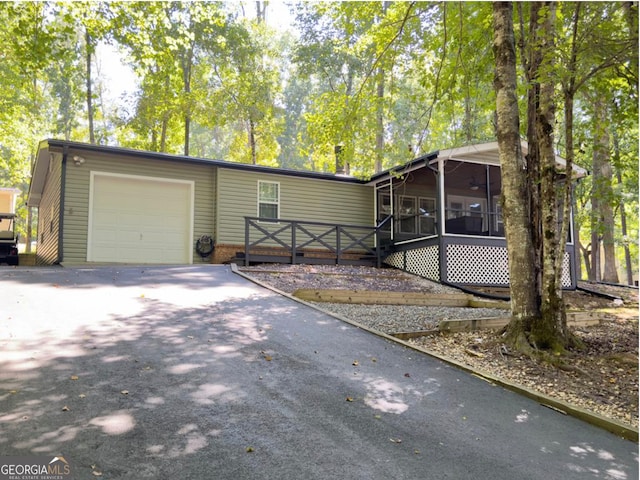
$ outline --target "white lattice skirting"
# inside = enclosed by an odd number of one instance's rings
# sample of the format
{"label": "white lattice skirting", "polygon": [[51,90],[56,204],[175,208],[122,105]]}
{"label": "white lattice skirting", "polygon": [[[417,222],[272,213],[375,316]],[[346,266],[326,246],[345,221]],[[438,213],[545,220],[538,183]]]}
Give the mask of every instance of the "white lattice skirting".
{"label": "white lattice skirting", "polygon": [[[446,281],[450,283],[495,286],[509,286],[508,256],[506,247],[450,244],[446,246],[447,264],[447,270]],[[396,252],[385,258],[384,263],[431,280],[440,281],[439,254],[439,247],[435,245],[402,252]],[[563,287],[567,288],[571,287],[570,255],[565,253],[563,264],[562,283]]]}
{"label": "white lattice skirting", "polygon": [[506,247],[495,247],[471,245],[461,245],[451,244],[446,246],[447,266],[447,282],[452,283],[487,285],[509,285],[508,259]]}
{"label": "white lattice skirting", "polygon": [[439,258],[439,246],[432,246],[420,248],[403,252],[396,252],[385,258],[384,262],[389,265],[419,276],[436,281],[440,281]]}
{"label": "white lattice skirting", "polygon": [[[446,246],[447,260],[447,281],[451,283],[509,286],[509,278],[508,255],[506,247],[497,247],[473,245],[461,245],[451,244]],[[562,286],[566,288],[572,286],[570,270],[570,255],[565,253],[563,261]]]}

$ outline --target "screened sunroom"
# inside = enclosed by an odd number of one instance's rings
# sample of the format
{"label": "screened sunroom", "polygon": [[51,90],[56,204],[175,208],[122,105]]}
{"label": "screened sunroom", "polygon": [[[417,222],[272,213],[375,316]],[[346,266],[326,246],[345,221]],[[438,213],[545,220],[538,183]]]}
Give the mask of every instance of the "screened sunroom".
{"label": "screened sunroom", "polygon": [[[385,263],[441,282],[464,285],[505,286],[509,284],[508,262],[500,198],[502,185],[497,143],[493,142],[431,153],[374,176],[369,183],[375,187],[377,224],[384,222],[384,234],[382,241],[389,252]],[[571,218],[562,279],[564,288],[576,288],[576,254],[573,242],[573,223]],[[586,175],[586,171],[575,168],[574,178]],[[558,156],[557,161],[559,170],[563,168],[565,161]],[[526,153],[526,143],[522,142],[523,153]]]}

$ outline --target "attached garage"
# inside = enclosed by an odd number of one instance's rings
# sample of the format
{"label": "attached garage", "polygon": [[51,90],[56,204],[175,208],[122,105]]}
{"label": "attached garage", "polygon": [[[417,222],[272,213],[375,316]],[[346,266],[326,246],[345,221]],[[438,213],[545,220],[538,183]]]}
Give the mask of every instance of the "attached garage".
{"label": "attached garage", "polygon": [[50,139],[40,142],[32,173],[27,205],[37,209],[37,264],[71,266],[101,263],[185,265],[227,261],[244,248],[244,217],[256,215],[260,208],[259,184],[279,184],[277,202],[282,202],[279,214],[284,218],[355,224],[367,224],[373,220],[373,192],[362,180],[323,173],[297,171],[101,145]]}
{"label": "attached garage", "polygon": [[89,218],[87,241],[87,261],[92,262],[146,263],[153,264],[189,264],[193,262],[192,248],[193,240],[194,182],[164,178],[128,175],[92,171],[90,179]]}

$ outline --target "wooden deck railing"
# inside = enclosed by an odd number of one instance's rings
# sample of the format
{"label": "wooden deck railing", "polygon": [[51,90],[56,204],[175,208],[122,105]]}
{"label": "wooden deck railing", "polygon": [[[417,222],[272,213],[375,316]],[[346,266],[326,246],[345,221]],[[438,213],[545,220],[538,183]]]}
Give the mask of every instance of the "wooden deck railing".
{"label": "wooden deck railing", "polygon": [[[318,222],[252,217],[245,217],[245,265],[249,265],[253,255],[254,259],[266,256],[253,254],[257,248],[272,249],[278,249],[290,258],[290,264],[305,263],[303,256],[306,250],[313,249],[318,258],[329,259],[337,264],[348,263],[347,259],[356,256],[373,260],[377,267],[381,266],[382,258],[381,233],[385,224],[392,218],[388,217],[375,227],[368,226],[337,224]],[[275,261],[278,255],[273,255]]]}

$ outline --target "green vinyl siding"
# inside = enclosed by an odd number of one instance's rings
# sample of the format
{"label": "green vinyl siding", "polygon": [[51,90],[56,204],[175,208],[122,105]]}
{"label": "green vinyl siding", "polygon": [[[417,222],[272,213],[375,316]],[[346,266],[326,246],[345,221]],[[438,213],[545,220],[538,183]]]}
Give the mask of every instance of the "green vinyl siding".
{"label": "green vinyl siding", "polygon": [[374,222],[373,205],[373,189],[369,186],[361,184],[274,174],[258,173],[232,169],[219,168],[217,180],[217,217],[216,230],[217,242],[221,244],[244,244],[245,216],[258,217],[258,181],[279,183],[279,206],[281,219],[367,226],[372,226]]}
{"label": "green vinyl siding", "polygon": [[62,160],[62,154],[53,154],[51,158],[47,175],[45,187],[43,190],[42,197],[38,210],[38,229],[36,253],[37,264],[53,265],[59,261],[59,235],[61,190]]}
{"label": "green vinyl siding", "polygon": [[[84,164],[76,166],[72,160],[68,161],[66,171],[64,226],[63,233],[64,257],[63,261],[70,264],[86,262],[90,188],[90,172],[95,171],[149,177],[154,177],[194,181],[194,219],[193,234],[194,242],[202,235],[214,235],[215,168],[207,165],[183,162],[149,160],[142,158],[129,158],[125,156],[116,156],[78,150],[69,153],[68,158],[73,158],[74,153],[86,159]],[[201,258],[195,251],[192,259],[194,263],[203,263]]]}

